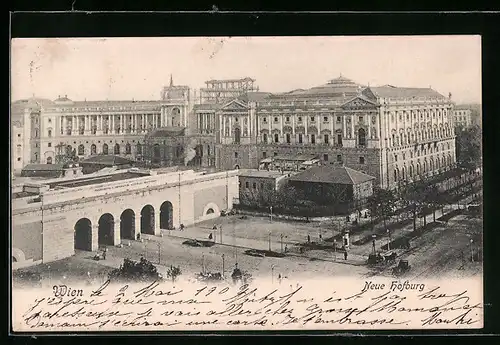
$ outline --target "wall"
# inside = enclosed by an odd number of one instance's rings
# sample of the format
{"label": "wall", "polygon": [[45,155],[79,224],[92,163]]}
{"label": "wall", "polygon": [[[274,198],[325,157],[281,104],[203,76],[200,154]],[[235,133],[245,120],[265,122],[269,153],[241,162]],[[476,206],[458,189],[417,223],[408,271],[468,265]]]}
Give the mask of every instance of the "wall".
{"label": "wall", "polygon": [[15,222],[12,223],[12,248],[15,248],[19,250],[24,254],[25,260],[31,260],[36,261],[42,259],[42,227],[41,216],[39,221],[30,221],[25,223]]}

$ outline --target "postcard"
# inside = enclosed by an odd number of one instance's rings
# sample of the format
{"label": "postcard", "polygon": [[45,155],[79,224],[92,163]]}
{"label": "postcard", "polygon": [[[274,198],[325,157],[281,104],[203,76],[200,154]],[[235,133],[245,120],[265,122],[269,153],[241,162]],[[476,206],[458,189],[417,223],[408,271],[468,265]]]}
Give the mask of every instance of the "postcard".
{"label": "postcard", "polygon": [[481,36],[428,36],[192,37],[120,38],[20,38],[11,40],[11,111],[10,118],[11,226],[10,230],[12,321],[13,332],[188,331],[384,330],[479,329],[483,327],[483,226],[482,205]]}

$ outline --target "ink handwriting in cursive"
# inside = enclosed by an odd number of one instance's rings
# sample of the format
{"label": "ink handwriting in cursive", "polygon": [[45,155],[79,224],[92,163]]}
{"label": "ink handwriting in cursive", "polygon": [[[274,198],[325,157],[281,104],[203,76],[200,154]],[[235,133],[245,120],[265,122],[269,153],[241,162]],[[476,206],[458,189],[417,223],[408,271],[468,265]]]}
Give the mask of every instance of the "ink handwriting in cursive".
{"label": "ink handwriting in cursive", "polygon": [[87,291],[68,286],[35,297],[21,314],[22,324],[29,329],[68,330],[88,329],[107,330],[138,329],[198,329],[202,327],[209,329],[238,329],[242,327],[265,329],[282,326],[294,328],[305,327],[352,327],[356,328],[371,327],[448,327],[452,326],[467,327],[477,326],[481,321],[481,302],[471,297],[466,290],[454,291],[440,286],[422,291],[418,288],[411,289],[412,286],[424,286],[422,282],[401,284],[411,288],[395,289],[391,285],[378,282],[365,282],[359,289],[319,293],[313,287],[300,285],[286,290],[278,287],[267,288],[259,285],[225,286],[185,286],[181,289],[159,281],[137,285],[112,285],[107,281],[95,289]]}

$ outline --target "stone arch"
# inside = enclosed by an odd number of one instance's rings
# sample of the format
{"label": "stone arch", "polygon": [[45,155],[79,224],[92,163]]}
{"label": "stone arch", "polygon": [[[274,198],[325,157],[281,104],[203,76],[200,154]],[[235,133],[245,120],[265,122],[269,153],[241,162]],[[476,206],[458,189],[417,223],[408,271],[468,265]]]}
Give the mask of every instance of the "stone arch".
{"label": "stone arch", "polygon": [[203,212],[203,218],[208,219],[210,219],[218,217],[220,214],[220,210],[217,204],[213,203],[209,203],[204,207]]}
{"label": "stone arch", "polygon": [[114,245],[114,231],[115,223],[113,215],[109,213],[105,213],[99,218],[98,225],[98,245]]}
{"label": "stone arch", "polygon": [[75,223],[74,230],[74,249],[88,251],[92,251],[92,225],[91,221],[87,218],[81,218]]}
{"label": "stone arch", "polygon": [[135,238],[135,212],[131,209],[127,209],[122,212],[122,213],[120,217],[120,238],[134,240]]}
{"label": "stone arch", "polygon": [[131,147],[130,143],[126,143],[125,148],[125,152],[126,154],[130,154],[132,153],[131,148]]}
{"label": "stone arch", "polygon": [[142,233],[154,235],[155,231],[155,212],[154,207],[148,204],[143,207],[141,211],[141,227],[140,232]]}
{"label": "stone arch", "polygon": [[11,255],[12,262],[21,262],[26,260],[25,253],[21,250],[17,248],[12,248]]}
{"label": "stone arch", "polygon": [[95,144],[92,144],[91,147],[90,153],[91,155],[95,155],[97,152],[97,148]]}
{"label": "stone arch", "polygon": [[166,229],[168,230],[173,229],[173,204],[169,201],[164,201],[160,207],[160,229]]}
{"label": "stone arch", "polygon": [[78,147],[78,151],[77,151],[79,156],[81,156],[85,155],[85,148],[83,144],[80,144]]}
{"label": "stone arch", "polygon": [[104,155],[108,155],[109,153],[109,148],[107,144],[105,144],[107,143],[103,144],[103,147],[102,152]]}
{"label": "stone arch", "polygon": [[46,164],[52,164],[53,163],[52,158],[51,156],[50,156],[46,158]]}
{"label": "stone arch", "polygon": [[237,164],[232,168],[235,170],[239,170],[240,168],[238,164]]}
{"label": "stone arch", "polygon": [[119,155],[120,153],[120,146],[117,142],[114,146],[114,153],[115,155]]}

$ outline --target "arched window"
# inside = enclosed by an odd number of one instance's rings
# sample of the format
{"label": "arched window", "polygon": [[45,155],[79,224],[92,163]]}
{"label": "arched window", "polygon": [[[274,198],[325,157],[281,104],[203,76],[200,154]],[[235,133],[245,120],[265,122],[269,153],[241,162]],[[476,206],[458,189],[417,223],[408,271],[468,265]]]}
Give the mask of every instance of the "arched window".
{"label": "arched window", "polygon": [[96,146],[97,145],[93,144],[91,146],[91,155],[95,155],[96,153]]}
{"label": "arched window", "polygon": [[420,170],[420,163],[417,163],[417,166],[416,171],[417,175],[420,175],[421,171]]}
{"label": "arched window", "polygon": [[263,135],[262,140],[263,138],[263,143],[268,143],[268,138],[267,133],[263,133]]}
{"label": "arched window", "polygon": [[117,142],[114,147],[114,154],[120,154],[120,146]]}
{"label": "arched window", "polygon": [[397,181],[398,179],[398,172],[396,168],[394,171],[394,181]]}
{"label": "arched window", "polygon": [[52,137],[52,131],[50,128],[48,131],[48,137]]}
{"label": "arched window", "polygon": [[410,165],[409,170],[409,177],[411,178],[413,175],[413,165]]}
{"label": "arched window", "polygon": [[141,143],[137,143],[137,154],[142,154],[142,147]]}
{"label": "arched window", "polygon": [[82,144],[78,146],[78,155],[80,156],[85,154],[85,149],[83,144]]}
{"label": "arched window", "polygon": [[366,134],[364,129],[362,128],[361,127],[358,131],[358,145],[361,146],[366,146]]}
{"label": "arched window", "polygon": [[109,145],[105,144],[103,146],[103,154],[106,155],[108,154],[108,146]]}
{"label": "arched window", "polygon": [[131,154],[131,146],[128,142],[125,147],[126,154]]}
{"label": "arched window", "polygon": [[236,144],[240,144],[241,135],[241,131],[239,127],[236,127],[234,130],[234,143]]}
{"label": "arched window", "polygon": [[47,157],[46,164],[52,164],[52,157]]}
{"label": "arched window", "polygon": [[275,133],[274,136],[274,142],[277,143],[279,142],[279,137],[278,133]]}

